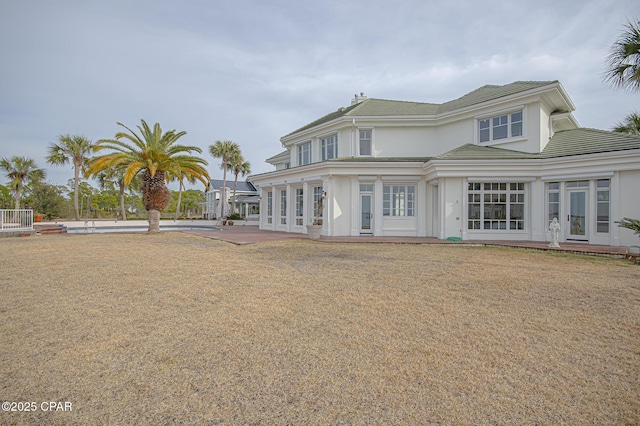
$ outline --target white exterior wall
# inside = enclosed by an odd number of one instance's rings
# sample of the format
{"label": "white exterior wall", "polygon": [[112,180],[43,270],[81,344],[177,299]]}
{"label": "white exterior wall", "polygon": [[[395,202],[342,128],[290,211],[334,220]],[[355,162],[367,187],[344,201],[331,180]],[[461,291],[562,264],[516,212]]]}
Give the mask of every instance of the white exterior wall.
{"label": "white exterior wall", "polygon": [[476,143],[476,123],[474,117],[470,117],[464,120],[449,122],[437,127],[433,129],[434,136],[430,144],[431,149],[425,156],[437,156],[463,145]]}
{"label": "white exterior wall", "polygon": [[434,133],[433,129],[425,127],[375,127],[375,157],[425,157],[430,155],[428,151]]}
{"label": "white exterior wall", "polygon": [[[338,235],[343,236],[350,235],[351,227],[351,201],[352,195],[350,178],[345,176],[332,176],[330,179],[330,186],[328,191],[328,213],[331,220],[330,235]],[[357,197],[357,194],[352,196]]]}
{"label": "white exterior wall", "polygon": [[[640,197],[638,194],[638,186],[640,182],[640,170],[634,170],[620,172],[617,181],[618,186],[616,192],[618,196],[619,203],[616,210],[612,208],[612,221],[617,221],[625,217],[636,219],[640,219]],[[616,245],[628,246],[633,245],[640,245],[640,236],[633,233],[633,231],[623,228],[619,228],[614,222],[612,232],[617,237],[614,241]]]}

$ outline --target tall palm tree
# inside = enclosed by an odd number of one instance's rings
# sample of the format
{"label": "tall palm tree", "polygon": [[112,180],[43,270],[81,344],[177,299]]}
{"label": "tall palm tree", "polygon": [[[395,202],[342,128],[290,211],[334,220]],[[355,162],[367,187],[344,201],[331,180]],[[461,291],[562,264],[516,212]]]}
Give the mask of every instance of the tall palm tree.
{"label": "tall palm tree", "polygon": [[58,143],[53,143],[49,145],[48,152],[47,163],[53,165],[65,165],[70,162],[73,164],[74,174],[74,210],[75,220],[79,220],[80,215],[79,210],[78,188],[80,179],[80,172],[84,170],[88,159],[93,152],[93,142],[84,136],[80,135],[71,135],[67,134],[58,136]]}
{"label": "tall palm tree", "polygon": [[160,211],[167,207],[171,198],[171,193],[165,184],[172,178],[182,180],[184,176],[192,176],[202,182],[207,187],[209,178],[208,173],[204,167],[208,164],[204,159],[191,155],[192,152],[201,153],[201,149],[195,146],[176,145],[176,141],[187,133],[174,130],[163,132],[158,122],[151,129],[143,119],[138,127],[140,135],[121,123],[116,123],[125,128],[128,132],[117,132],[114,139],[99,140],[96,146],[97,152],[108,148],[111,152],[92,158],[89,163],[88,174],[96,174],[101,171],[116,168],[125,168],[124,183],[127,187],[136,175],[140,174],[142,178],[141,188],[143,205],[149,213],[149,232],[159,232]]}
{"label": "tall palm tree", "polygon": [[240,173],[243,177],[251,173],[251,166],[249,162],[244,160],[243,155],[239,154],[232,158],[228,164],[228,167],[232,172],[235,176],[233,191],[233,212],[235,213],[237,208],[236,203],[236,195],[238,176]]}
{"label": "tall palm tree", "polygon": [[605,80],[615,87],[627,89],[634,91],[640,91],[640,21],[634,23],[629,21],[619,38],[613,45],[610,53],[607,59],[605,74]]}
{"label": "tall palm tree", "polygon": [[223,195],[226,191],[226,172],[227,172],[230,159],[239,154],[240,150],[239,145],[229,140],[222,141],[218,140],[212,145],[210,145],[209,150],[210,154],[215,158],[221,158],[221,166],[220,166],[223,171],[223,189],[220,194],[220,218],[224,218],[225,214],[226,200],[223,200]]}
{"label": "tall palm tree", "polygon": [[9,184],[15,195],[15,209],[19,209],[22,192],[26,182],[30,182],[34,183],[44,180],[45,176],[44,170],[38,168],[34,160],[26,157],[21,157],[15,156],[8,159],[3,157],[0,161],[0,169],[4,171],[7,177],[11,180]]}
{"label": "tall palm tree", "polygon": [[634,135],[640,135],[640,116],[637,112],[633,112],[626,117],[624,121],[618,123],[614,129],[615,132],[624,133]]}

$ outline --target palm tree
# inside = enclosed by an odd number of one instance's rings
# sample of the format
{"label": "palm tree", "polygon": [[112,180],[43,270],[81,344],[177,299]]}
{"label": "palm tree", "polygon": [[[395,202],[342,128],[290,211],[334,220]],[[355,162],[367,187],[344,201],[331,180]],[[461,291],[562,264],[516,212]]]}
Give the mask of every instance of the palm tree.
{"label": "palm tree", "polygon": [[243,156],[239,153],[237,156],[233,157],[230,161],[227,166],[233,173],[235,176],[233,192],[233,212],[235,213],[237,208],[236,203],[236,193],[238,177],[239,173],[243,177],[251,173],[251,166],[249,162],[244,160]]}
{"label": "palm tree", "polygon": [[626,117],[624,121],[617,123],[616,127],[614,128],[614,132],[624,133],[634,135],[640,135],[640,116],[637,112],[633,112]]}
{"label": "palm tree", "polygon": [[607,59],[607,68],[605,71],[605,80],[615,87],[627,89],[634,91],[640,91],[640,21],[633,23],[629,21],[619,38],[613,45],[610,53]]}
{"label": "palm tree", "polygon": [[225,210],[226,200],[223,200],[223,193],[226,193],[226,173],[230,159],[239,154],[240,150],[239,145],[229,140],[222,141],[218,140],[212,145],[210,145],[209,150],[210,154],[215,158],[221,158],[221,166],[220,166],[223,171],[223,188],[220,194],[220,203],[221,205],[220,218],[225,217]]}
{"label": "palm tree", "polygon": [[22,192],[26,182],[30,182],[34,183],[44,180],[45,176],[45,172],[37,167],[34,160],[26,157],[21,157],[15,156],[8,159],[3,157],[0,161],[0,169],[6,172],[6,176],[11,180],[9,184],[15,195],[15,210],[19,209]]}
{"label": "palm tree", "polygon": [[187,133],[183,131],[170,130],[163,133],[160,126],[157,122],[151,129],[144,120],[140,120],[142,125],[138,125],[139,135],[123,124],[117,123],[129,132],[117,132],[114,139],[99,140],[96,146],[97,152],[109,148],[112,152],[95,157],[89,162],[88,174],[94,175],[104,170],[125,168],[124,183],[127,187],[136,175],[140,174],[142,178],[141,188],[143,205],[149,213],[149,232],[159,232],[160,211],[167,207],[171,198],[171,193],[165,183],[174,178],[181,180],[186,176],[192,176],[207,186],[209,178],[208,173],[204,167],[208,164],[204,159],[191,155],[192,152],[201,153],[201,149],[195,146],[176,145],[177,140]]}
{"label": "palm tree", "polygon": [[81,135],[71,135],[67,134],[58,136],[58,144],[54,143],[49,146],[48,151],[47,163],[53,165],[65,165],[70,162],[73,164],[74,172],[74,210],[75,220],[79,220],[79,208],[78,189],[80,178],[80,171],[85,169],[87,160],[93,152],[93,142],[87,138]]}

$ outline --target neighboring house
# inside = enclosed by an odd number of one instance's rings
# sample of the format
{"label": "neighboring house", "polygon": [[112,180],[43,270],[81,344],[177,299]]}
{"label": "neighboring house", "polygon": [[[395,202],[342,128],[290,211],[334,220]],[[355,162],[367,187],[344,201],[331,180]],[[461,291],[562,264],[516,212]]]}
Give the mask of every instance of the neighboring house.
{"label": "neighboring house", "polygon": [[[233,192],[234,180],[226,182],[226,188],[223,188],[223,180],[210,180],[209,190],[206,193],[206,201],[204,211],[205,218],[210,219],[217,218],[220,214],[221,208],[219,203],[222,198],[226,203],[224,207],[225,216],[233,212],[234,204]],[[257,218],[259,213],[259,198],[257,190],[250,181],[237,181],[235,204],[235,212],[246,218],[254,217]]]}
{"label": "neighboring house", "polygon": [[306,225],[311,223],[318,201],[323,198],[323,236],[428,236],[443,239],[454,237],[466,240],[518,240],[549,241],[549,223],[557,216],[561,225],[560,242],[577,241],[608,245],[637,244],[637,236],[613,223],[624,217],[640,217],[640,137],[579,127],[572,113],[576,108],[559,81],[521,81],[501,86],[486,85],[450,102],[439,104],[373,99],[357,94],[350,104],[280,138],[285,151],[267,160],[276,171],[250,176],[261,197],[260,229],[306,233]]}

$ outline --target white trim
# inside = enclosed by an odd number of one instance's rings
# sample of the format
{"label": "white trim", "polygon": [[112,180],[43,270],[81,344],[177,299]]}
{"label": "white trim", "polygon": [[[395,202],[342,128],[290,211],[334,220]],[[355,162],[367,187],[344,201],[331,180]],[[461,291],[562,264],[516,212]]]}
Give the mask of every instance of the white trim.
{"label": "white trim", "polygon": [[556,181],[583,180],[597,179],[606,178],[610,178],[614,176],[614,172],[602,172],[600,173],[587,173],[566,175],[542,176],[541,179],[543,182]]}
{"label": "white trim", "polygon": [[481,177],[468,177],[466,181],[474,183],[478,182],[483,183],[483,182],[492,183],[504,182],[507,183],[525,183],[537,181],[537,177],[493,177],[489,178]]}
{"label": "white trim", "polygon": [[[523,112],[526,110],[526,106],[523,104],[500,110],[497,110],[483,114],[474,116],[475,120],[483,120],[485,119],[503,115],[508,114],[522,110]],[[523,117],[524,119],[524,114]]]}
{"label": "white trim", "polygon": [[419,182],[423,176],[384,176],[383,174],[382,178],[382,182],[385,183],[389,182],[396,183],[408,183],[415,184]]}

